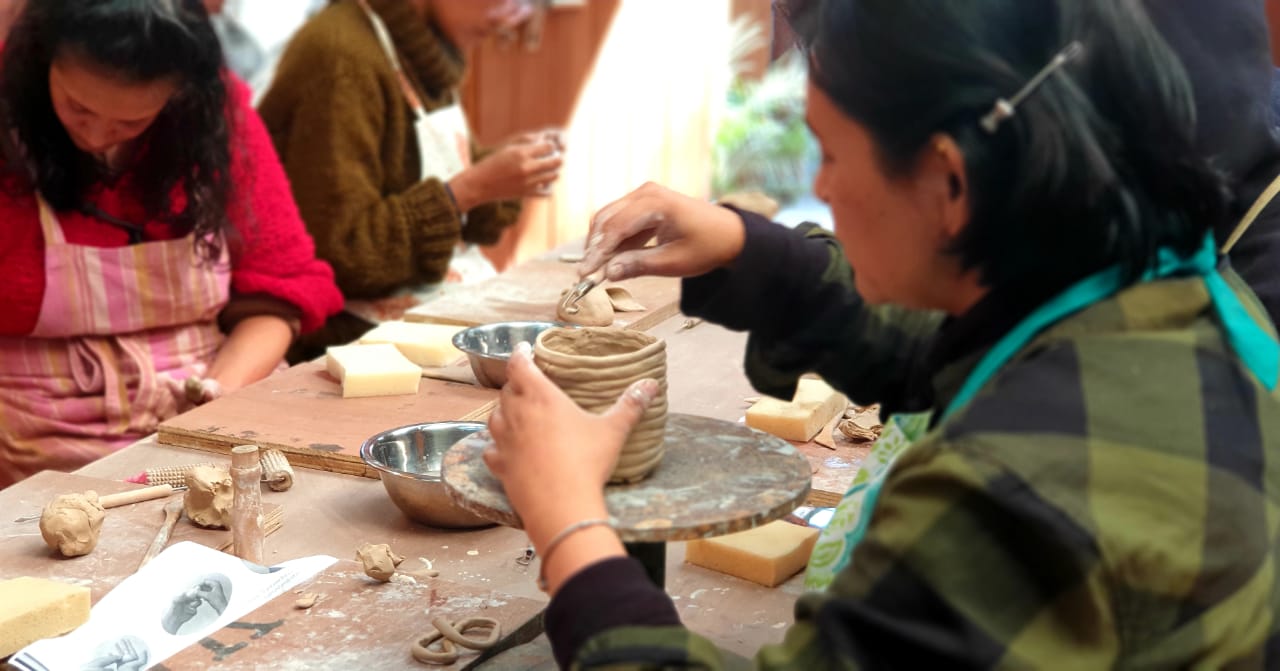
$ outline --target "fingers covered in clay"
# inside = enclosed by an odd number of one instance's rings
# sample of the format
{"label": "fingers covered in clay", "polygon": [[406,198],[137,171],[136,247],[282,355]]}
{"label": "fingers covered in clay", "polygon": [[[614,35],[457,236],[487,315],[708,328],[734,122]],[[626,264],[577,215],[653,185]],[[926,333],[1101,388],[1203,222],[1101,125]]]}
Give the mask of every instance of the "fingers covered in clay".
{"label": "fingers covered in clay", "polygon": [[185,476],[185,482],[188,488],[184,501],[184,509],[189,519],[199,526],[209,528],[228,528],[231,518],[231,511],[233,500],[233,487],[229,471],[219,467],[201,466],[188,471]]}
{"label": "fingers covered in clay", "polygon": [[395,569],[404,561],[404,557],[393,552],[387,544],[366,544],[357,550],[356,558],[362,562],[366,574],[372,578],[384,582],[390,581],[396,572]]}
{"label": "fingers covered in clay", "polygon": [[644,407],[633,408],[638,416],[630,430],[611,481],[629,482],[641,479],[659,463],[663,452],[667,411],[665,342],[648,334],[616,328],[584,328],[580,329],[551,329],[540,334],[535,345],[535,362],[539,369],[583,410],[596,414],[611,413],[623,395],[634,391],[633,386],[642,381],[653,388],[645,395]]}
{"label": "fingers covered in clay", "polygon": [[75,557],[89,554],[97,545],[105,512],[95,491],[60,495],[48,504],[42,512],[39,526],[43,539],[49,547],[65,557]]}

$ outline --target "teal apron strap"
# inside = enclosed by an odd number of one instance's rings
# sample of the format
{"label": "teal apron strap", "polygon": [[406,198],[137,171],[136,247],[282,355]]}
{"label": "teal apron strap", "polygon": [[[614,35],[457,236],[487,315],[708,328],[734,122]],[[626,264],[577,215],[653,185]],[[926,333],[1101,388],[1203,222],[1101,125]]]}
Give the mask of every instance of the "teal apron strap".
{"label": "teal apron strap", "polygon": [[[1280,373],[1280,343],[1251,318],[1238,297],[1217,270],[1218,259],[1212,236],[1207,236],[1204,245],[1198,253],[1189,258],[1180,257],[1170,249],[1160,249],[1157,268],[1145,274],[1142,281],[1161,279],[1183,273],[1202,275],[1230,347],[1268,391],[1275,391]],[[1110,268],[1083,280],[1039,308],[1002,338],[980,361],[941,416],[943,422],[969,402],[1012,357],[1047,327],[1076,312],[1113,295],[1123,288],[1120,268]]]}

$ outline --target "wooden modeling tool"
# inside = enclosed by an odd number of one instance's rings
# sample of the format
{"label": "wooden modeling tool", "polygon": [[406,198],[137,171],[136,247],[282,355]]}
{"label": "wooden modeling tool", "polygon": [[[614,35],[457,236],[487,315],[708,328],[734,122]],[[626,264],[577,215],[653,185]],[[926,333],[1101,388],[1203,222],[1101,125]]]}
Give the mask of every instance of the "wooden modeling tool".
{"label": "wooden modeling tool", "polygon": [[139,570],[163,550],[169,540],[173,530],[182,514],[184,503],[180,497],[166,503],[164,510],[164,520],[160,529],[139,564]]}

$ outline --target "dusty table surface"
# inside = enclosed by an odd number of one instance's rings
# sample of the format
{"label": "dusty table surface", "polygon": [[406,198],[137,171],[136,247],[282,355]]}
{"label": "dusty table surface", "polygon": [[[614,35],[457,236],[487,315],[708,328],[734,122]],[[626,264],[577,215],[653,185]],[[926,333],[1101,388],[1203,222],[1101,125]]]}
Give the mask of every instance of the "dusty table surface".
{"label": "dusty table surface", "polygon": [[[637,483],[610,485],[605,489],[605,502],[622,541],[655,543],[713,537],[750,529],[784,516],[802,502],[809,489],[810,477],[808,463],[790,443],[749,429],[739,424],[693,415],[668,414],[662,463],[647,477]],[[443,461],[443,477],[455,502],[481,516],[515,528],[522,526],[518,515],[512,510],[500,484],[480,457],[493,440],[485,431],[461,441],[447,452]]]}
{"label": "dusty table surface", "polygon": [[[428,558],[446,580],[545,602],[547,597],[536,589],[537,562],[524,566],[518,562],[528,544],[523,532],[502,526],[472,531],[446,531],[411,523],[390,501],[380,481],[308,469],[295,469],[295,486],[288,492],[263,491],[263,501],[283,506],[284,526],[265,541],[267,559],[270,563],[321,553],[349,560],[363,542],[386,543],[410,559]],[[803,589],[800,575],[772,589],[684,563],[684,543],[670,543],[667,552],[666,586],[687,626],[723,647],[741,654],[751,654],[763,645],[780,642],[793,617],[793,605]],[[746,336],[705,322],[685,329],[687,319],[679,314],[648,331],[668,340],[670,411],[713,417],[733,422],[740,420],[746,407],[743,399],[754,394],[741,369]],[[182,465],[210,461],[226,464],[228,458],[145,440],[79,470],[82,475],[121,480],[151,467]],[[486,669],[555,668],[544,637],[480,666]],[[800,446],[811,462],[827,460],[851,475],[860,459],[856,451],[816,451]],[[0,510],[24,495],[22,483],[0,492]],[[0,571],[8,560],[0,555]]]}

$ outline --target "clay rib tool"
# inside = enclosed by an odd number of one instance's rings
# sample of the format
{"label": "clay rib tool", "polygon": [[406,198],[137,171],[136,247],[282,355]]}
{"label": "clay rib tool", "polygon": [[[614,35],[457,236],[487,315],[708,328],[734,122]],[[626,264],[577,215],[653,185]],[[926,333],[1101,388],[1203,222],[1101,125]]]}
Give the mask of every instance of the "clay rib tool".
{"label": "clay rib tool", "polygon": [[164,520],[159,531],[140,562],[138,568],[140,569],[164,549],[168,542],[175,526],[183,513],[184,502],[182,498],[176,498],[166,504],[164,508]]}

